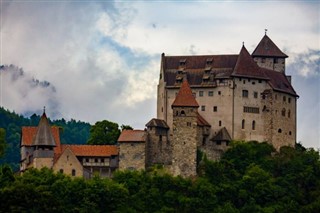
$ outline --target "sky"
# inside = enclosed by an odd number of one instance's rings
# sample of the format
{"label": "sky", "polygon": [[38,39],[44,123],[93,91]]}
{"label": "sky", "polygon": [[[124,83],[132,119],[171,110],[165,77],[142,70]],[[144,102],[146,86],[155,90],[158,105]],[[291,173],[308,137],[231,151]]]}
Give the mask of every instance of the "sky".
{"label": "sky", "polygon": [[97,121],[108,120],[142,129],[150,119],[156,117],[156,99],[161,53],[168,55],[180,55],[239,54],[243,41],[250,54],[262,38],[267,28],[267,34],[279,48],[289,56],[286,62],[286,74],[292,76],[292,83],[299,96],[298,103],[298,113],[297,140],[307,147],[320,148],[320,1],[163,1],[73,1],[29,0],[23,1],[1,0],[0,15],[0,65],[14,65],[0,71],[0,106],[26,116],[30,116],[34,113],[40,114],[45,105],[47,115],[52,119],[64,118],[68,120],[72,118],[93,124]]}

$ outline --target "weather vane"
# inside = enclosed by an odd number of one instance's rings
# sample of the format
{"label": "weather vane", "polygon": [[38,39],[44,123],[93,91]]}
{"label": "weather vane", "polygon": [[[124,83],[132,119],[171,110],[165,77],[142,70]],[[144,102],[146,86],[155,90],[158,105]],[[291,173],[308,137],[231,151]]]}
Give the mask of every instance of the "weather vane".
{"label": "weather vane", "polygon": [[45,109],[46,107],[44,105],[43,109],[43,113],[45,113]]}
{"label": "weather vane", "polygon": [[268,29],[265,29],[265,36],[267,33]]}

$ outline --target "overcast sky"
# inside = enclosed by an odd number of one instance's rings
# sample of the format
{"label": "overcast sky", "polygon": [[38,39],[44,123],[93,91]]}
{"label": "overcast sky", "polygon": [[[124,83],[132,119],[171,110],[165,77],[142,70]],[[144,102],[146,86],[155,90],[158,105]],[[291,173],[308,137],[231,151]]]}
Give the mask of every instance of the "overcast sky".
{"label": "overcast sky", "polygon": [[[268,29],[267,35],[288,55],[286,73],[293,76],[293,86],[300,97],[298,101],[298,133],[297,140],[307,147],[320,148],[320,73],[319,69],[320,59],[320,10],[319,1],[242,1],[238,2],[226,1],[138,1],[133,3],[129,1],[35,1],[13,1],[1,0],[1,14],[0,64],[13,64],[22,69],[24,73],[4,72],[0,73],[0,106],[28,116],[34,113],[41,113],[43,106],[47,108],[47,115],[53,119],[61,118],[81,120],[93,123],[102,120],[108,120],[142,129],[151,118],[156,117],[156,95],[160,64],[160,56],[163,52],[168,55],[215,54],[238,54],[243,41],[250,54],[264,35],[264,29]],[[42,86],[32,79],[51,82],[49,86]]]}

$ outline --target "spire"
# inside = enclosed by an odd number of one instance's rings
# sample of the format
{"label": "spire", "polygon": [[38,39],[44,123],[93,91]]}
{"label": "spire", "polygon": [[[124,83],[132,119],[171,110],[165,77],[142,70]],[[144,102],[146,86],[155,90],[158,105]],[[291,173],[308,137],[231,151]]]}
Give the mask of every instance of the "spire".
{"label": "spire", "polygon": [[41,117],[37,130],[37,132],[33,140],[32,145],[35,146],[56,146],[51,130],[47,117],[45,113],[45,109],[44,107],[44,111]]}
{"label": "spire", "polygon": [[257,57],[272,57],[287,58],[288,56],[281,51],[275,44],[267,35],[267,29],[265,29],[265,34],[261,41],[259,43],[254,51],[253,50],[252,56]]}
{"label": "spire", "polygon": [[192,93],[192,91],[187,81],[188,80],[184,80],[176,97],[172,105],[172,107],[199,107],[199,106]]}
{"label": "spire", "polygon": [[262,72],[260,68],[255,62],[245,47],[246,46],[242,46],[241,50],[238,57],[234,70],[232,74],[234,76],[247,77],[267,79],[266,75]]}

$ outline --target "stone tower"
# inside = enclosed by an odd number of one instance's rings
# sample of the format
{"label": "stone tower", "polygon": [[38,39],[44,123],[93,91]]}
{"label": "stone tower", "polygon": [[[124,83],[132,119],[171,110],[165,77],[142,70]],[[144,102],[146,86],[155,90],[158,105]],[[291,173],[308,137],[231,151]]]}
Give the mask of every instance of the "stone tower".
{"label": "stone tower", "polygon": [[38,127],[37,132],[33,140],[32,145],[34,147],[33,158],[33,167],[39,169],[45,167],[52,168],[53,166],[54,152],[54,148],[56,145],[54,138],[51,131],[51,127],[50,126],[46,115],[45,111],[41,117]]}
{"label": "stone tower", "polygon": [[285,74],[285,60],[288,56],[281,51],[269,37],[265,34],[261,41],[259,43],[254,51],[253,50],[252,56],[256,63],[261,67],[271,70],[277,71]]}
{"label": "stone tower", "polygon": [[199,106],[193,95],[190,87],[187,81],[188,80],[184,80],[176,97],[172,104],[173,114],[173,125],[172,132],[173,136],[172,143],[172,174],[176,176],[180,175],[184,177],[196,176],[196,166],[197,144],[197,111]]}

